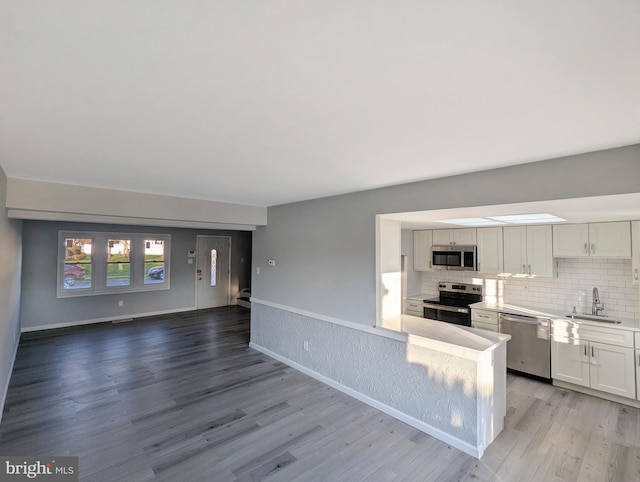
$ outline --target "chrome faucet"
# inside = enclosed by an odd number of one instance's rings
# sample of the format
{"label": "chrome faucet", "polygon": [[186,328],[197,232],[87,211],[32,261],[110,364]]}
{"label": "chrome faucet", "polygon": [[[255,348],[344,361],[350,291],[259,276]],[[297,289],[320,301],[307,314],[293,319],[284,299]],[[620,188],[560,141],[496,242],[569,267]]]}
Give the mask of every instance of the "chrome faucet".
{"label": "chrome faucet", "polygon": [[592,315],[600,316],[599,311],[602,311],[604,308],[604,304],[600,301],[597,287],[594,287],[593,290],[592,312]]}

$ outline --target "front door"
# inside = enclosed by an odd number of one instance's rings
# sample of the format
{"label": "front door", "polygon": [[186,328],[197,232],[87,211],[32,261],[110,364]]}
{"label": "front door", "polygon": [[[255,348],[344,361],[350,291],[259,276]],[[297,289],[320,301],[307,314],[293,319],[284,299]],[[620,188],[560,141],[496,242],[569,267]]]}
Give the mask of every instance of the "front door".
{"label": "front door", "polygon": [[198,309],[225,306],[229,304],[230,281],[230,237],[197,236],[197,299],[196,305]]}

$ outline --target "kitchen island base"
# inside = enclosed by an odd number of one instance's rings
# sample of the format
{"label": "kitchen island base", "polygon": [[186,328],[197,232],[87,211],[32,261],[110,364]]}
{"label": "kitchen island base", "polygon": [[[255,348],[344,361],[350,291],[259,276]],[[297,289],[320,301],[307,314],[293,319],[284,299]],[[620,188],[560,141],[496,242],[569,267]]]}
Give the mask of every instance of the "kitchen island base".
{"label": "kitchen island base", "polygon": [[[506,341],[509,336],[449,325],[442,329],[436,324],[434,329],[441,334],[434,339],[407,333],[400,333],[329,318],[252,298],[251,329],[251,347],[364,402],[472,456],[480,458],[487,447],[503,429],[506,410]],[[451,337],[461,344],[449,344],[441,335],[451,328]],[[440,323],[421,319],[427,323]]]}

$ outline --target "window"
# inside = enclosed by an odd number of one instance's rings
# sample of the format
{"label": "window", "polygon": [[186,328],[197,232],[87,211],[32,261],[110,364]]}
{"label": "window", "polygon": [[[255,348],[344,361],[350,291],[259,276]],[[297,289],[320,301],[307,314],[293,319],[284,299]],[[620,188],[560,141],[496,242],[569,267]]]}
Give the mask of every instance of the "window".
{"label": "window", "polygon": [[123,286],[131,286],[131,265],[130,261],[131,239],[109,239],[107,250],[107,272],[106,287]]}
{"label": "window", "polygon": [[83,238],[65,237],[63,244],[65,249],[62,282],[62,290],[79,290],[92,288],[92,252],[93,238]]}
{"label": "window", "polygon": [[159,284],[164,282],[165,276],[165,241],[162,239],[145,239],[144,264],[144,271],[145,275],[144,282],[146,284]]}
{"label": "window", "polygon": [[122,233],[82,232],[59,231],[58,279],[57,297],[66,297],[155,290],[169,288],[170,235]]}

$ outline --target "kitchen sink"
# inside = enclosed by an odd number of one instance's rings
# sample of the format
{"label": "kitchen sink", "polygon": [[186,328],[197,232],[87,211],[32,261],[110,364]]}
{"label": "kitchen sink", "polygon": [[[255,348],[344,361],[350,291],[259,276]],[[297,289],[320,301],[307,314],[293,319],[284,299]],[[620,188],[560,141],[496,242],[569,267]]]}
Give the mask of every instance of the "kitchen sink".
{"label": "kitchen sink", "polygon": [[599,322],[616,324],[620,324],[622,321],[606,317],[605,315],[593,315],[583,314],[571,313],[564,315],[568,318],[579,320],[595,321]]}

